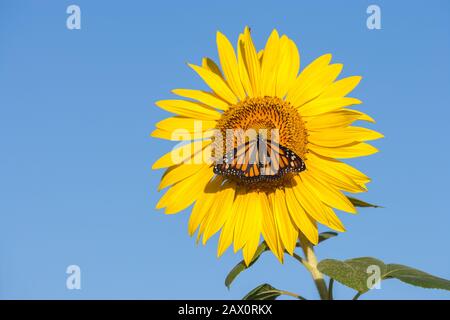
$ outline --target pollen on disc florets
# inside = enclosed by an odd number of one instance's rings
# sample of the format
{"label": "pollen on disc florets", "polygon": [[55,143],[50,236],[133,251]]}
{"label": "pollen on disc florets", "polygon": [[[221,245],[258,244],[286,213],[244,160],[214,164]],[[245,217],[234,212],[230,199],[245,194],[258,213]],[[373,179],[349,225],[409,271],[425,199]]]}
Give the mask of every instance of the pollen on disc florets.
{"label": "pollen on disc florets", "polygon": [[[245,131],[253,129],[257,132],[265,131],[269,132],[274,128],[278,133],[278,143],[288,148],[293,151],[300,157],[305,160],[307,149],[307,132],[301,116],[297,109],[293,107],[290,103],[279,98],[266,96],[262,97],[247,98],[226,110],[218,121],[217,128],[223,137],[227,137],[227,130],[241,130]],[[262,181],[256,183],[262,187],[268,183],[272,186],[286,185],[286,180],[290,180],[289,176],[283,176],[281,179],[268,182]],[[215,148],[221,148],[226,149],[226,144],[230,142],[225,138],[219,142],[224,145],[218,146],[215,140]]]}
{"label": "pollen on disc florets", "polygon": [[307,134],[304,123],[300,114],[290,103],[277,97],[267,97],[262,97],[248,98],[231,107],[224,112],[218,123],[217,127],[225,137],[226,129],[240,129],[244,130],[253,129],[257,131],[261,129],[278,129],[279,135],[279,143],[284,146],[289,148],[302,158],[307,153]]}

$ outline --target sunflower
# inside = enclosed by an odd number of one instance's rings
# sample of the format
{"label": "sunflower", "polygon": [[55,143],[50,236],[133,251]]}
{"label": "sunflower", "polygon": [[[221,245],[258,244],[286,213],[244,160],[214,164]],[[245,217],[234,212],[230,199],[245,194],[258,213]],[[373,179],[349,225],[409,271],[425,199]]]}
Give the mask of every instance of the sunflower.
{"label": "sunflower", "polygon": [[[346,96],[360,83],[361,76],[352,76],[337,80],[343,65],[331,62],[331,54],[322,55],[300,71],[300,55],[295,43],[285,35],[280,36],[276,29],[271,33],[263,50],[256,51],[248,26],[239,36],[236,52],[229,40],[222,33],[217,32],[217,44],[220,67],[211,59],[204,57],[201,66],[189,64],[211,90],[175,89],[173,93],[182,98],[156,101],[157,106],[176,115],[157,123],[152,136],[181,143],[154,163],[153,169],[166,169],[158,189],[168,189],[157,204],[158,209],[165,208],[165,214],[175,214],[193,205],[188,227],[189,235],[197,234],[197,240],[204,244],[214,235],[220,231],[217,253],[219,257],[232,245],[235,253],[241,249],[246,263],[250,263],[262,238],[279,261],[283,263],[284,251],[293,254],[299,235],[314,244],[318,244],[318,223],[340,232],[346,231],[333,209],[356,214],[356,209],[343,192],[357,193],[367,191],[366,185],[370,180],[365,174],[338,159],[352,158],[371,155],[378,150],[364,141],[382,138],[381,134],[369,129],[351,125],[356,121],[375,122],[369,115],[346,107],[362,103],[358,99]],[[214,152],[214,146],[227,144],[214,139],[212,132],[224,132],[230,129],[277,130],[279,137],[279,152],[296,159],[302,169],[280,171],[268,178],[254,179],[261,174],[256,166],[250,177],[235,173],[244,170],[220,170]],[[292,164],[288,157],[286,165]]]}

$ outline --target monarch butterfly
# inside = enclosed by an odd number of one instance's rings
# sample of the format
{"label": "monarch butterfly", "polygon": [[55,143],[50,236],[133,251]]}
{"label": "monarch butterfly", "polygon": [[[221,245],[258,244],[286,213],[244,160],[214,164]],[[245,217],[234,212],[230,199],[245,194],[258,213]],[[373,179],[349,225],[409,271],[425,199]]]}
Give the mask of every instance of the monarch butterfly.
{"label": "monarch butterfly", "polygon": [[242,143],[226,154],[220,163],[216,163],[213,170],[215,174],[226,176],[234,176],[246,182],[252,182],[264,180],[275,180],[290,172],[297,173],[304,171],[306,168],[305,162],[294,152],[288,148],[270,140],[260,137]]}

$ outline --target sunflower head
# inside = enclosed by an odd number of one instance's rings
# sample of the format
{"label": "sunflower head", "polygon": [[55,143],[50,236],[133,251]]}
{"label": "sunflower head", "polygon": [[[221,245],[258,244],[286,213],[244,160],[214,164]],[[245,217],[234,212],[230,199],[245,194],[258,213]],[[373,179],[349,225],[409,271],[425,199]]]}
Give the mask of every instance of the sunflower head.
{"label": "sunflower head", "polygon": [[156,208],[164,208],[167,214],[177,213],[193,205],[188,230],[191,235],[197,231],[197,239],[204,243],[219,231],[218,256],[232,244],[235,252],[242,249],[245,262],[250,263],[262,238],[279,260],[283,261],[284,252],[293,253],[299,236],[304,236],[315,245],[318,241],[317,222],[338,231],[344,231],[344,227],[335,213],[334,209],[355,213],[355,208],[343,192],[365,192],[369,178],[361,172],[339,160],[373,154],[378,151],[364,141],[381,138],[382,134],[352,124],[357,121],[374,121],[368,115],[347,107],[362,103],[357,99],[346,96],[360,81],[359,75],[336,80],[342,69],[342,64],[331,64],[331,54],[320,56],[300,72],[300,55],[294,42],[285,35],[281,36],[274,29],[262,51],[256,51],[249,29],[239,35],[236,50],[223,34],[217,32],[217,44],[220,67],[208,58],[204,58],[201,66],[190,65],[211,90],[178,89],[172,91],[183,99],[160,100],[156,104],[161,108],[176,115],[158,123],[152,135],[159,138],[185,141],[182,145],[161,157],[154,165],[154,169],[166,168],[159,187],[167,189]]}

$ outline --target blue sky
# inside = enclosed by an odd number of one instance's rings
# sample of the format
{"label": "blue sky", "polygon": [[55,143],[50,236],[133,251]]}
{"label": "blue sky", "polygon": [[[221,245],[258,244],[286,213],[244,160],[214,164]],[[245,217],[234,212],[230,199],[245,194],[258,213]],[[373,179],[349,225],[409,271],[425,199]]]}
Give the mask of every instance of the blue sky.
{"label": "blue sky", "polygon": [[[0,194],[0,298],[59,299],[123,298],[128,299],[239,299],[254,287],[264,282],[312,298],[318,297],[308,274],[289,256],[282,266],[268,253],[249,271],[243,273],[228,291],[223,284],[224,276],[242,257],[228,252],[220,259],[216,258],[216,236],[204,248],[187,235],[188,211],[168,217],[154,208],[161,194],[156,192],[161,172],[151,171],[151,164],[173,144],[148,137],[156,121],[169,115],[153,106],[154,101],[169,97],[172,87],[205,88],[200,79],[186,66],[186,62],[200,63],[202,56],[217,58],[214,33],[219,29],[234,41],[246,25],[251,26],[256,45],[261,48],[273,27],[295,40],[300,49],[303,67],[319,55],[330,52],[334,61],[344,63],[343,76],[360,74],[364,79],[353,95],[365,101],[361,108],[377,120],[375,128],[387,137],[374,143],[381,151],[373,156],[350,161],[373,178],[368,193],[361,196],[365,200],[383,205],[384,209],[364,209],[356,216],[338,213],[349,231],[317,248],[319,258],[348,258],[371,255],[386,261],[406,264],[450,279],[448,184],[450,177],[449,157],[450,77],[450,3],[446,1],[269,1],[77,1],[0,1]],[[390,279],[380,289],[369,292],[361,299],[450,299],[449,292],[419,289]],[[382,9],[382,30],[367,30],[366,25],[366,7],[374,2]],[[69,4],[79,4],[82,14],[81,30],[67,30],[66,9]],[[66,270],[71,263],[81,267],[81,290],[66,290]],[[341,298],[353,297],[353,291],[337,285],[335,296]]]}

